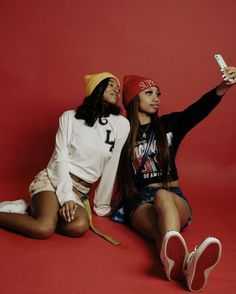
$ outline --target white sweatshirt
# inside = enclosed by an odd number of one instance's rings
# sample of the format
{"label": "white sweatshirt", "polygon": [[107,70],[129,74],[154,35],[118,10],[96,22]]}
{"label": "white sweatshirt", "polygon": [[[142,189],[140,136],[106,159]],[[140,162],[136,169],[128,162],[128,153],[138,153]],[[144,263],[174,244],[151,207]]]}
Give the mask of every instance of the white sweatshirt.
{"label": "white sweatshirt", "polygon": [[71,110],[63,113],[59,120],[59,127],[56,136],[55,150],[47,167],[48,174],[51,181],[56,190],[56,195],[61,206],[67,201],[74,199],[72,188],[72,180],[68,172],[70,172],[81,179],[89,183],[94,183],[100,178],[99,184],[95,192],[94,203],[94,211],[99,215],[106,215],[111,211],[110,203],[118,165],[120,153],[128,135],[130,128],[128,120],[124,117],[120,115],[112,115],[102,120],[107,123],[103,125],[96,121],[93,127],[86,125],[84,120],[74,118],[75,111]]}

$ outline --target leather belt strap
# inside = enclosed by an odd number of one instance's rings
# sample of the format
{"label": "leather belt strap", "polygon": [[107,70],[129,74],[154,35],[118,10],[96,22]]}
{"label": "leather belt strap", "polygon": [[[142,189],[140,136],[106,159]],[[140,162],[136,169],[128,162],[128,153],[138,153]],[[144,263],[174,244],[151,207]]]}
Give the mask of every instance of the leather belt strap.
{"label": "leather belt strap", "polygon": [[82,202],[88,215],[90,228],[92,231],[114,245],[120,245],[120,242],[112,238],[108,235],[102,232],[96,228],[93,224],[92,218],[92,214],[89,200],[88,195],[90,194],[85,194],[80,191],[73,186],[73,191]]}

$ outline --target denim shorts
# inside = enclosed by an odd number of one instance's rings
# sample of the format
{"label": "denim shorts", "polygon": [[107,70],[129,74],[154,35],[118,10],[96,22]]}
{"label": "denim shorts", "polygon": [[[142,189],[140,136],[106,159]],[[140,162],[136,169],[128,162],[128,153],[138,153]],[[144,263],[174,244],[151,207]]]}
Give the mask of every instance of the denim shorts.
{"label": "denim shorts", "polygon": [[168,191],[173,193],[181,198],[186,206],[188,210],[189,214],[188,221],[185,226],[185,227],[190,224],[192,217],[192,212],[191,207],[187,199],[184,195],[179,187],[160,188],[160,187],[156,188],[150,187],[143,187],[139,189],[138,194],[134,201],[133,202],[131,207],[125,204],[116,211],[112,217],[112,220],[122,223],[126,223],[126,222],[131,224],[133,215],[135,210],[141,205],[145,204],[146,203],[152,203],[153,205],[157,190],[164,189]]}
{"label": "denim shorts", "polygon": [[[143,187],[139,189],[139,193],[136,201],[135,202],[136,207],[133,208],[135,209],[139,206],[146,203],[154,203],[154,199],[157,191],[164,188]],[[163,189],[175,194],[181,198],[184,202],[187,207],[189,214],[188,223],[190,223],[192,218],[192,210],[190,205],[187,199],[179,187],[169,187],[167,188]]]}

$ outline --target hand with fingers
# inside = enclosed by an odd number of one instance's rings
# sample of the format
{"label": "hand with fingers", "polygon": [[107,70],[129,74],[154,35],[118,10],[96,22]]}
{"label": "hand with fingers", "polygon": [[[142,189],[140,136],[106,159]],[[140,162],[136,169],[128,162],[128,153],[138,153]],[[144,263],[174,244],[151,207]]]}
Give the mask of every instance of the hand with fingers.
{"label": "hand with fingers", "polygon": [[221,70],[222,72],[222,76],[224,80],[227,85],[232,85],[236,84],[236,67],[227,67]]}
{"label": "hand with fingers", "polygon": [[59,213],[62,218],[66,221],[69,222],[73,221],[78,204],[77,204],[73,201],[69,201],[65,202],[61,208],[60,207]]}

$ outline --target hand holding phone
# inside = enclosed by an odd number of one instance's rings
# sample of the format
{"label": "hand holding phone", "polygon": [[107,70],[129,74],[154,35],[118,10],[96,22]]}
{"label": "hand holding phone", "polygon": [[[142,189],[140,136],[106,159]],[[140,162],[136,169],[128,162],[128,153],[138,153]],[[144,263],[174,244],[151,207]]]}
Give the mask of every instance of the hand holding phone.
{"label": "hand holding phone", "polygon": [[[227,65],[222,56],[220,55],[222,54],[215,54],[214,56],[216,61],[221,69],[223,71],[227,66]],[[229,78],[228,79],[224,73],[223,76],[222,76],[224,80],[224,81],[232,83],[233,81],[234,83],[234,80]]]}

